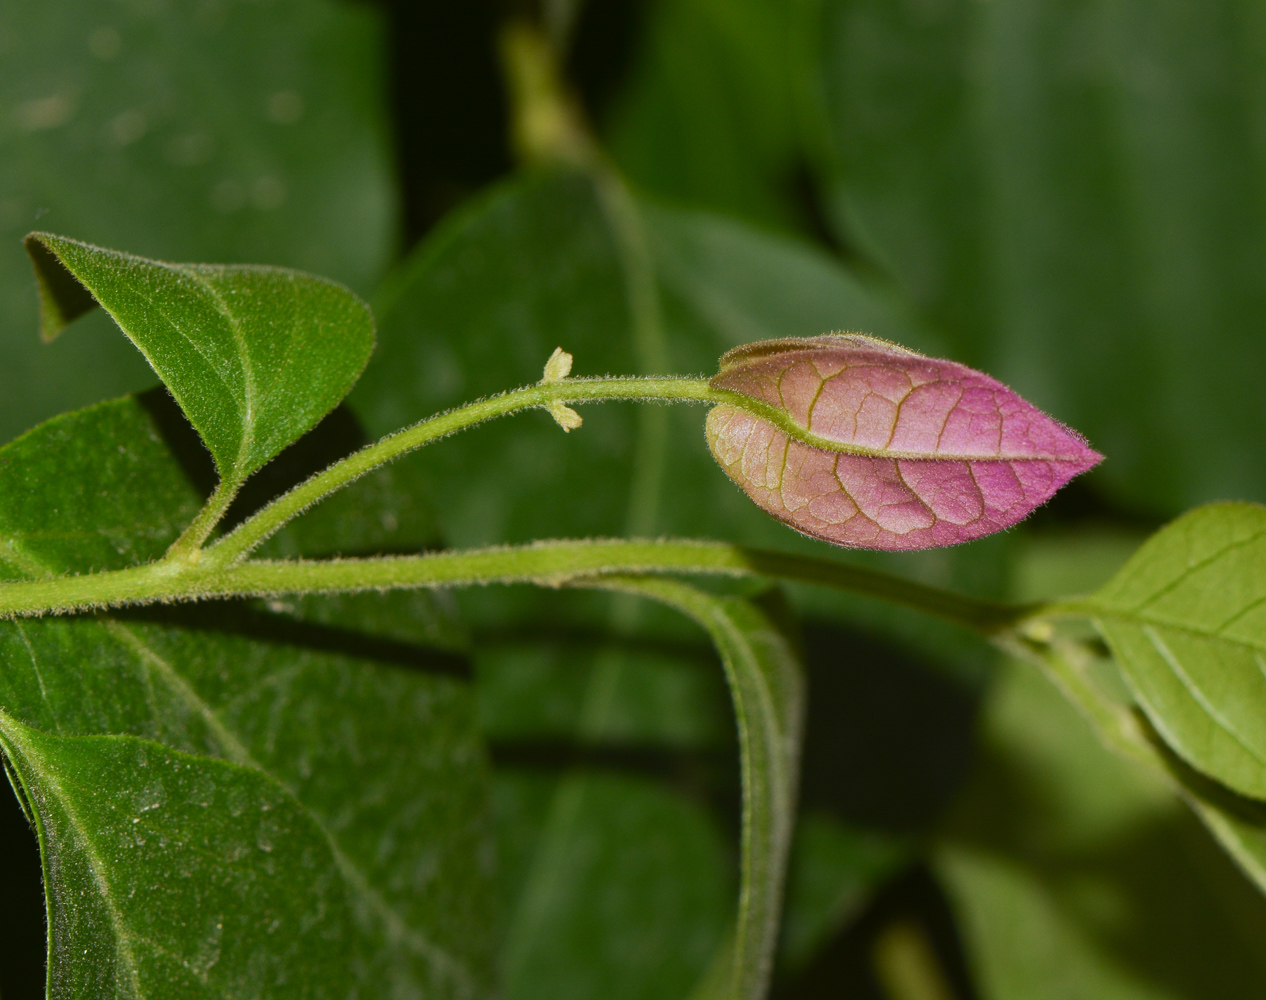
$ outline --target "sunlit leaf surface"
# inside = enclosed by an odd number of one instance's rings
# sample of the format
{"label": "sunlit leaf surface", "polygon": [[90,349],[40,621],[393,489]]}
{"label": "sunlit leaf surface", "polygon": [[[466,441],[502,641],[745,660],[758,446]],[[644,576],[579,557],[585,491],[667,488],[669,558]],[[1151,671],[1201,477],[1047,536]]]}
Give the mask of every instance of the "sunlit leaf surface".
{"label": "sunlit leaf surface", "polygon": [[1111,582],[1091,598],[1098,621],[1138,699],[1161,736],[1191,766],[1240,793],[1260,799],[1266,798],[1266,644],[1266,508],[1250,504],[1213,504],[1187,514],[1150,539]]}

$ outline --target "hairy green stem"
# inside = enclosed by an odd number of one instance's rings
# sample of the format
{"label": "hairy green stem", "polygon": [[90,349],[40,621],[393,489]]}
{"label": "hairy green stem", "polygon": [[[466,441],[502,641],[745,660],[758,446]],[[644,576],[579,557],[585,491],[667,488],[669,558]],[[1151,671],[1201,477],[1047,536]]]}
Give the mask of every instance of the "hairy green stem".
{"label": "hairy green stem", "polygon": [[989,637],[1034,613],[1035,608],[971,598],[845,563],[749,548],[728,543],[699,541],[579,540],[402,556],[306,562],[253,560],[218,569],[203,563],[182,566],[163,562],[117,571],[0,584],[0,616],[34,615],[162,601],[184,601],[211,598],[524,583],[556,587],[609,574],[688,574],[774,578],[820,585],[888,600],[950,621]]}
{"label": "hairy green stem", "polygon": [[551,403],[578,403],[617,400],[663,400],[677,402],[729,402],[735,394],[712,389],[705,379],[677,377],[651,378],[615,377],[544,382],[483,399],[439,414],[387,436],[327,468],[268,505],[206,551],[207,561],[222,567],[241,559],[293,518],[313,504],[378,467],[420,447],[483,422],[527,409],[544,407]]}
{"label": "hairy green stem", "polygon": [[[998,645],[1006,652],[1036,665],[1088,722],[1104,746],[1122,756],[1151,767],[1157,766],[1157,755],[1141,731],[1134,715],[1124,706],[1113,701],[1094,683],[1089,674],[1089,655],[1079,642],[1053,635],[1038,640],[1025,635],[1026,625],[1021,623],[1018,628],[1001,637]],[[1057,604],[1049,606],[1057,611],[1049,617],[1062,617],[1067,613]]]}
{"label": "hairy green stem", "polygon": [[194,561],[200,555],[202,547],[226,512],[239,492],[241,484],[221,481],[196,516],[167,551],[165,559],[172,561]]}

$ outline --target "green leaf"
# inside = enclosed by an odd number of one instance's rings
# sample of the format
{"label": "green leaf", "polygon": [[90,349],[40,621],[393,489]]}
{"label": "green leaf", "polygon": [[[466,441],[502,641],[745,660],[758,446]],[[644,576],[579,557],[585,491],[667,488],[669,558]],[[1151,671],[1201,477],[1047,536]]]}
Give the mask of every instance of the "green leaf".
{"label": "green leaf", "polygon": [[[51,736],[27,727],[0,712],[0,742],[35,814],[47,871],[59,881],[50,916],[50,996],[148,996],[263,995],[280,989],[303,996],[344,996],[357,985],[352,963],[375,963],[376,942],[357,925],[355,892],[333,875],[342,859],[319,824],[284,790],[252,768],[185,754],[133,736]],[[80,954],[68,954],[71,943],[90,945]]]}
{"label": "green leaf", "polygon": [[665,0],[649,7],[644,37],[626,85],[607,118],[606,134],[616,160],[639,187],[663,197],[721,211],[762,224],[791,228],[805,225],[802,207],[796,202],[795,171],[800,166],[802,117],[797,99],[815,65],[805,56],[812,4],[783,0]]}
{"label": "green leaf", "polygon": [[[75,984],[121,981],[124,995],[181,994],[222,977],[223,989],[267,993],[269,982],[312,982],[315,995],[415,993],[456,997],[484,995],[491,977],[491,842],[484,761],[468,686],[452,674],[462,661],[438,648],[445,634],[421,618],[390,643],[362,633],[354,606],[301,608],[301,619],[238,604],[0,623],[0,698],[6,752],[40,824],[50,912],[50,979],[54,996],[82,995]],[[0,451],[0,525],[10,577],[118,567],[155,558],[164,551],[201,498],[184,477],[178,444],[192,435],[164,394],[108,403],[46,423]]]}
{"label": "green leaf", "polygon": [[1266,522],[1266,508],[1249,504],[1212,504],[1183,516],[1150,539],[1108,584],[1089,599],[1089,605],[1140,705],[1162,737],[1186,763],[1242,794],[1266,799]]}
{"label": "green leaf", "polygon": [[1266,894],[1266,804],[1228,792],[1225,787],[1185,765],[1157,737],[1156,742],[1171,775],[1178,785],[1191,808],[1222,847],[1239,866],[1244,875],[1255,883],[1259,891]]}
{"label": "green leaf", "polygon": [[163,434],[161,401],[152,393],[103,404],[56,418],[0,448],[0,568],[7,578],[47,576],[59,572],[90,572],[147,562],[159,556],[200,508],[200,498],[169,453]]}
{"label": "green leaf", "polygon": [[151,375],[129,346],[104,334],[108,322],[91,322],[98,334],[42,345],[35,337],[35,301],[20,238],[32,228],[50,229],[163,260],[248,261],[293,267],[332,277],[362,292],[372,288],[394,252],[396,200],[382,85],[381,14],[370,7],[326,0],[273,0],[267,3],[159,6],[142,3],[103,7],[94,0],[68,0],[55,6],[9,5],[0,14],[0,106],[5,109],[0,141],[0,339],[6,364],[0,375],[0,440],[58,413],[154,384]]}
{"label": "green leaf", "polygon": [[364,368],[374,345],[373,318],[356,295],[335,283],[293,271],[262,267],[169,264],[152,261],[41,232],[26,238],[45,302],[43,331],[47,340],[56,337],[67,322],[98,302],[140,350],[169,389],[210,450],[222,480],[235,486],[312,428],[347,394]]}
{"label": "green leaf", "polygon": [[608,578],[600,586],[645,596],[669,605],[695,620],[707,631],[720,656],[730,688],[738,728],[743,787],[741,884],[733,958],[733,997],[754,1000],[764,997],[769,985],[778,938],[784,879],[795,819],[805,694],[803,674],[798,656],[781,623],[755,603],[741,598],[714,596],[677,581],[651,578]]}
{"label": "green leaf", "polygon": [[983,709],[981,743],[974,775],[933,852],[934,865],[953,903],[977,990],[984,1000],[1024,1000],[1076,996],[1114,998],[1261,997],[1263,961],[1257,944],[1266,932],[1266,900],[1225,857],[1157,773],[1123,760],[1101,747],[1077,712],[1029,665],[1010,662],[1000,674]]}
{"label": "green leaf", "polygon": [[647,777],[583,767],[570,768],[559,777],[510,764],[496,776],[501,855],[508,924],[503,956],[504,994],[510,1000],[585,1000],[597,996],[621,1000],[648,1000],[668,996],[685,998],[723,936],[732,903],[732,883],[726,862],[730,848],[707,808],[686,794]]}
{"label": "green leaf", "polygon": [[[1167,775],[1177,791],[1249,878],[1266,893],[1266,804],[1237,795],[1218,782],[1193,769],[1175,754],[1141,714],[1127,721],[1124,733],[1115,733],[1122,722],[1106,720],[1110,731],[1099,733],[1105,744]],[[1032,538],[1023,546],[1016,574],[1016,599],[1023,601],[1059,600],[1059,595],[1108,585],[1140,547],[1135,534],[1096,528],[1060,532]],[[1091,667],[1082,666],[1083,678],[1117,712],[1128,712],[1136,703],[1117,662],[1107,658]],[[1060,666],[1046,654],[1055,676],[1061,673]],[[1105,794],[1102,810],[1108,797],[1120,798],[1119,789]]]}
{"label": "green leaf", "polygon": [[1266,215],[1259,194],[1266,150],[1261,144],[1261,59],[1266,23],[1231,1],[1160,7],[1144,0],[1091,6],[1054,0],[952,1],[927,8],[869,0],[827,0],[820,38],[834,151],[822,172],[840,237],[887,271],[953,340],[955,358],[992,372],[1027,398],[1081,430],[1110,458],[1095,480],[1117,500],[1167,517],[1197,503],[1224,497],[1266,500],[1266,469],[1259,459],[1266,414],[1257,403],[1266,316]]}

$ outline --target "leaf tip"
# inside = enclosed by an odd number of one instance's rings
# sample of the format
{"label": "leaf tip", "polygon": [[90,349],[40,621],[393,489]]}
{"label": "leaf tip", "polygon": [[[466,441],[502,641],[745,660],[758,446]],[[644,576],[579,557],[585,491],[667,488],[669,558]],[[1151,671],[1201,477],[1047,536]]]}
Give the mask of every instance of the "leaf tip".
{"label": "leaf tip", "polygon": [[94,296],[75,276],[62,260],[59,252],[60,246],[68,241],[53,234],[42,232],[31,232],[24,239],[24,246],[34,268],[40,301],[40,335],[43,342],[51,342],[75,319],[96,307],[98,303]]}

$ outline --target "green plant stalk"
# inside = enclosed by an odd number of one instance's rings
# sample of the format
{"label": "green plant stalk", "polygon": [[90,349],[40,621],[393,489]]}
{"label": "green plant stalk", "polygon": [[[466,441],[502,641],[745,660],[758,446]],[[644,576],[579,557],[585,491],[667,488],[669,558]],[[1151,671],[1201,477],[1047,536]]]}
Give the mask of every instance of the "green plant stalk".
{"label": "green plant stalk", "polygon": [[[1037,666],[1063,695],[1084,717],[1105,747],[1130,760],[1164,772],[1155,749],[1145,737],[1134,714],[1124,706],[1112,701],[1094,682],[1088,674],[1088,654],[1080,643],[1053,634],[1048,637],[1036,638],[1026,635],[1025,624],[1016,629],[998,636],[996,644],[1013,656]],[[1062,602],[1050,606],[1055,613],[1049,617],[1063,617],[1069,613]]]}
{"label": "green plant stalk", "polygon": [[425,445],[491,419],[555,403],[560,404],[621,400],[664,400],[676,402],[731,402],[738,394],[712,389],[705,379],[673,377],[655,378],[617,377],[543,382],[493,396],[444,412],[382,438],[305,481],[252,516],[231,533],[203,551],[203,561],[223,567],[241,559],[306,508],[384,464]]}
{"label": "green plant stalk", "polygon": [[214,531],[216,526],[225,514],[240,490],[241,484],[221,480],[196,516],[167,551],[165,559],[175,561],[198,561],[204,544]]}
{"label": "green plant stalk", "polygon": [[61,613],[134,604],[217,598],[523,583],[559,587],[612,574],[685,574],[748,578],[772,578],[814,584],[891,601],[947,620],[989,637],[1036,613],[1034,606],[1007,604],[968,597],[844,563],[717,542],[616,540],[547,541],[521,546],[438,552],[418,555],[320,561],[253,560],[226,567],[159,562],[122,570],[0,584],[0,617]]}
{"label": "green plant stalk", "polygon": [[[1146,770],[1169,786],[1170,790],[1187,804],[1252,881],[1266,888],[1266,874],[1257,855],[1245,849],[1234,817],[1247,802],[1181,764],[1150,729],[1141,714],[1113,700],[1091,680],[1087,671],[1088,655],[1078,642],[1053,636],[1048,639],[1034,639],[1024,636],[1031,622],[996,636],[994,642],[1007,652],[1039,668],[1084,717],[1103,746]],[[1091,601],[1050,605],[1056,617],[1082,612],[1093,617]],[[1255,812],[1254,825],[1260,825],[1260,803],[1248,803]]]}
{"label": "green plant stalk", "polygon": [[797,658],[759,653],[734,617],[735,606],[751,604],[709,594],[681,581],[661,577],[607,576],[581,585],[600,587],[655,600],[691,618],[707,632],[720,658],[732,698],[739,746],[743,809],[741,818],[740,897],[721,996],[734,1000],[759,1000],[767,996],[778,942],[785,875],[794,827],[804,726],[805,686],[803,669]]}
{"label": "green plant stalk", "polygon": [[[624,400],[727,404],[747,410],[801,441],[831,450],[865,454],[870,452],[823,441],[793,423],[785,412],[731,391],[713,388],[706,379],[682,377],[611,377],[546,381],[449,410],[387,436],[327,468],[272,502],[220,540],[201,550],[197,541],[208,537],[236,490],[218,488],[162,561],[118,571],[0,583],[0,617],[27,616],[138,604],[215,598],[520,583],[554,586],[616,574],[692,574],[776,578],[826,586],[902,604],[992,637],[1046,609],[974,599],[836,561],[746,548],[728,543],[687,541],[579,540],[418,555],[314,562],[246,560],[251,551],[304,510],[383,464],[424,445],[491,419],[555,404]],[[1057,613],[1075,612],[1072,606],[1060,604]]]}

